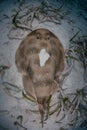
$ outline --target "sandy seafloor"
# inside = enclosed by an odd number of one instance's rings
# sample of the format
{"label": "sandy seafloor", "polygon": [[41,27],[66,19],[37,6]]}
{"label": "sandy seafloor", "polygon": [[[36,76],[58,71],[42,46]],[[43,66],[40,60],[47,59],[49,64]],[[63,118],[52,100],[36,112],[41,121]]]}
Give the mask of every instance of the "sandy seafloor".
{"label": "sandy seafloor", "polygon": [[[70,119],[75,117],[75,112],[73,116],[67,114],[65,118],[62,121],[62,123],[54,123],[57,121],[61,119],[61,113],[59,117],[56,117],[56,114],[54,114],[48,118],[48,119],[44,125],[42,129],[40,122],[40,115],[29,111],[29,109],[34,109],[35,111],[35,104],[23,98],[22,92],[23,88],[21,76],[17,71],[15,64],[15,52],[23,38],[31,31],[18,29],[17,31],[13,30],[11,34],[12,38],[13,36],[22,37],[19,39],[9,39],[8,36],[9,32],[14,25],[12,23],[12,16],[14,13],[13,9],[17,9],[19,5],[19,1],[15,0],[0,0],[0,65],[5,65],[10,66],[10,68],[5,70],[5,72],[0,73],[0,130],[22,130],[26,128],[28,129],[26,130],[65,130],[62,128],[69,129],[76,129],[75,126],[71,127],[67,125],[69,123]],[[80,31],[79,35],[83,35],[87,36],[87,10],[86,5],[86,11],[83,11],[83,9],[77,8],[77,4],[75,4],[76,0],[75,0],[74,4],[65,2],[64,0],[63,1],[61,0],[61,4],[64,1],[66,5],[64,6],[63,10],[70,10],[71,8],[71,12],[67,17],[69,18],[65,18],[61,20],[61,24],[57,24],[50,22],[45,22],[40,24],[39,25],[37,21],[33,21],[33,25],[32,23],[33,29],[35,29],[41,27],[46,28],[53,32],[60,40],[64,46],[64,50],[68,48],[70,38],[78,31],[80,30]],[[67,78],[62,87],[67,89],[68,93],[71,93],[76,91],[76,89],[80,89],[84,87],[87,83],[86,78],[83,77],[84,70],[81,63],[76,61],[75,60],[74,65],[74,66],[70,74]],[[3,82],[8,82],[12,84],[16,85],[20,88],[18,92],[16,92],[13,86],[13,91],[9,89],[9,90],[6,91],[5,87],[7,87],[7,86],[12,89],[12,87],[6,84],[3,84]],[[18,118],[21,114],[23,118],[23,120],[22,124],[25,128],[22,127],[14,124],[15,121],[18,121],[17,116]],[[35,5],[40,3],[41,1],[34,0],[30,1],[28,0],[24,3],[28,5],[34,4]],[[57,0],[51,1],[49,0],[48,3],[55,6],[59,3],[55,1]],[[9,91],[11,91],[12,96],[10,96]],[[84,7],[87,2],[84,0],[85,4],[84,3]],[[83,129],[87,130],[87,127]],[[76,128],[80,130],[82,128]],[[83,17],[84,14],[85,20]],[[79,14],[82,13],[82,15]]]}

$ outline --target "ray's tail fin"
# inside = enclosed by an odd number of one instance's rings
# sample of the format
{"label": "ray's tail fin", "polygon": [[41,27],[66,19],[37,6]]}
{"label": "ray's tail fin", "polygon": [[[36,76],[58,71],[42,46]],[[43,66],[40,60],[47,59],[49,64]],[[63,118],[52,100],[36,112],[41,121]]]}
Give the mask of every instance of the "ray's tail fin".
{"label": "ray's tail fin", "polygon": [[37,98],[38,105],[40,114],[41,115],[41,119],[42,127],[44,126],[44,120],[45,116],[46,116],[48,115],[45,115],[49,113],[47,112],[49,107],[50,102],[49,104],[50,95],[49,97],[39,98]]}

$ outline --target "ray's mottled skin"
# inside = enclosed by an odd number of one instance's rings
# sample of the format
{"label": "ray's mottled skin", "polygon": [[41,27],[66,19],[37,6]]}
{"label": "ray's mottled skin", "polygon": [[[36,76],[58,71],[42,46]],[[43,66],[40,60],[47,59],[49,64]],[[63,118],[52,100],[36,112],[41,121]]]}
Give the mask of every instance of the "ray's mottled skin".
{"label": "ray's mottled skin", "polygon": [[[42,125],[43,127],[44,116],[47,110],[49,102],[48,104],[48,102],[50,97],[54,92],[58,91],[58,85],[53,81],[55,80],[58,82],[59,75],[61,74],[64,68],[64,50],[62,45],[58,38],[51,32],[49,30],[41,28],[33,31],[28,35],[26,37],[21,43],[16,52],[15,58],[15,62],[19,73],[20,72],[22,74],[23,82],[24,87],[27,94],[31,95],[33,98],[37,100],[39,109],[41,115],[41,119]],[[40,66],[40,63],[39,54],[42,48],[43,49],[45,48],[47,52],[50,56],[43,67]]]}

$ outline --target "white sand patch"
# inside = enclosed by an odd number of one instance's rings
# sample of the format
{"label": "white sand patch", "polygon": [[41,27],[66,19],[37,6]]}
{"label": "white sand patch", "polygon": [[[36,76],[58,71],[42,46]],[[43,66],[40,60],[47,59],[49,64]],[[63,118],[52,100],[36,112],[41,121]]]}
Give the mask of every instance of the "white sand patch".
{"label": "white sand patch", "polygon": [[49,55],[46,51],[45,47],[43,50],[42,48],[39,54],[40,62],[40,66],[43,67],[48,59],[49,59],[50,56]]}

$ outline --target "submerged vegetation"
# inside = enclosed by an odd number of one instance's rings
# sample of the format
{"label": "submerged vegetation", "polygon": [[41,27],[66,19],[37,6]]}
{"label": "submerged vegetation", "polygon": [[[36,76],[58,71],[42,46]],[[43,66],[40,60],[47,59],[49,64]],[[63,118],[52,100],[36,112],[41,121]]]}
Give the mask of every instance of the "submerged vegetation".
{"label": "submerged vegetation", "polygon": [[[69,58],[73,59],[81,63],[84,69],[84,78],[86,81],[87,77],[86,79],[87,69],[87,37],[81,36],[79,36],[76,38],[77,35],[75,35],[79,33],[78,32],[70,39],[70,43],[69,48],[66,52],[66,57]],[[77,39],[74,39],[75,38]]]}
{"label": "submerged vegetation", "polygon": [[[66,16],[66,12],[61,11],[61,10],[63,7],[63,5],[61,5],[58,7],[54,7],[48,4],[46,3],[48,2],[42,1],[40,5],[36,5],[35,7],[35,5],[31,5],[30,7],[28,6],[24,8],[19,9],[21,8],[19,8],[15,15],[13,17],[12,21],[13,25],[17,28],[31,29],[32,31],[32,26],[33,22],[35,19],[38,20],[39,24],[45,22],[54,22],[56,24],[60,24],[61,19],[62,19]],[[23,16],[22,14],[23,12]]]}
{"label": "submerged vegetation", "polygon": [[[19,1],[19,7],[17,9],[13,9],[13,15],[11,16],[12,20],[13,27],[12,25],[12,27],[10,31],[9,29],[8,38],[11,39],[20,39],[18,35],[18,37],[15,35],[16,36],[12,36],[12,31],[14,31],[20,29],[24,31],[26,30],[27,31],[31,31],[35,28],[33,24],[35,22],[37,23],[36,27],[41,24],[43,23],[50,22],[56,24],[61,24],[61,21],[65,18],[66,18],[69,13],[67,11],[63,11],[63,6],[65,5],[61,4],[57,4],[59,5],[57,6],[56,7],[51,5],[47,2],[46,1],[42,1],[40,4],[36,4],[36,5],[32,3],[33,4],[29,5],[24,4],[25,2],[26,1]],[[22,4],[20,3],[22,2]]]}
{"label": "submerged vegetation", "polygon": [[4,70],[9,69],[9,66],[5,65],[0,65],[0,72],[1,74]]}

